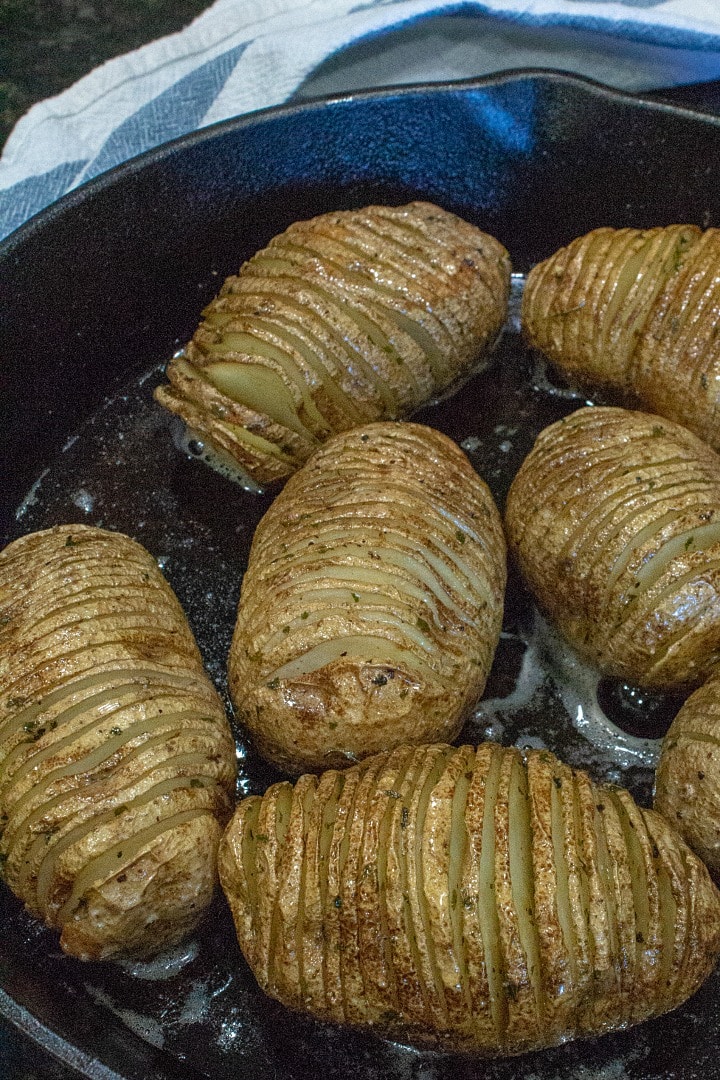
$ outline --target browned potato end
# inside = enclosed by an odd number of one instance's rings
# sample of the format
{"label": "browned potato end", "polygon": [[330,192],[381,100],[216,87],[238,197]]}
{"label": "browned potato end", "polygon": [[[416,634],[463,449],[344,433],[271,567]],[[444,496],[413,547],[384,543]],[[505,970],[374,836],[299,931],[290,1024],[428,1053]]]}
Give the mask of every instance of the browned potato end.
{"label": "browned potato end", "polygon": [[649,414],[608,407],[583,408],[543,431],[512,483],[507,502],[506,523],[509,545],[538,603],[571,644],[606,673],[646,686],[690,688],[705,679],[720,655],[720,458],[704,443],[678,424]]}
{"label": "browned potato end", "polygon": [[515,1054],[626,1027],[673,1008],[690,996],[710,973],[720,952],[720,896],[702,863],[658,814],[639,809],[625,791],[598,786],[545,751],[521,752],[493,744],[456,747],[437,745],[395,748],[347,770],[275,785],[268,792],[242,801],[220,845],[220,879],[231,906],[241,948],[263,991],[291,1008],[418,1045],[491,1056]]}
{"label": "browned potato end", "polygon": [[60,932],[63,949],[83,959],[152,955],[173,944],[196,925],[211,900],[216,881],[216,851],[223,826],[231,810],[235,773],[235,748],[221,702],[204,671],[195,642],[177,600],[148,552],[126,536],[75,524],[24,536],[0,552],[0,854],[5,881],[32,913]]}
{"label": "browned potato end", "polygon": [[679,262],[676,271],[671,274],[655,304],[633,358],[630,380],[635,393],[648,408],[682,424],[720,451],[720,229],[707,229]]}
{"label": "browned potato end", "polygon": [[191,430],[219,455],[229,455],[246,474],[261,485],[281,479],[294,472],[329,435],[371,421],[404,417],[470,373],[499,334],[505,319],[510,283],[509,256],[500,242],[460,218],[429,203],[414,202],[402,207],[371,206],[358,210],[329,213],[290,226],[226,280],[218,296],[210,303],[190,344],[167,365],[168,384],[156,390],[157,401],[182,418]]}
{"label": "browned potato end", "polygon": [[229,662],[230,689],[236,709],[263,756],[285,771],[296,773],[339,767],[396,744],[454,737],[483,690],[500,633],[505,579],[505,548],[500,519],[488,489],[458,447],[444,435],[416,424],[387,423],[365,426],[333,437],[288,483],[257,527],[243,584]]}
{"label": "browned potato end", "polygon": [[669,820],[690,846],[703,860],[717,879],[720,874],[720,677],[716,674],[688,698],[672,723],[664,739],[656,776],[655,809]]}

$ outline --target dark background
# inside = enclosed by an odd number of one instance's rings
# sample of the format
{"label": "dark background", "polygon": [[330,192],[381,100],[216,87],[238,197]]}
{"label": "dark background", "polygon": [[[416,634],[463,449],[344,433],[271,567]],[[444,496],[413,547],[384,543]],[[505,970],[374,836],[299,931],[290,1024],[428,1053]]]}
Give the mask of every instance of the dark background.
{"label": "dark background", "polygon": [[209,5],[209,0],[0,0],[0,145],[4,144],[15,122],[34,102],[58,93],[104,61],[138,47],[158,37],[180,30]]}

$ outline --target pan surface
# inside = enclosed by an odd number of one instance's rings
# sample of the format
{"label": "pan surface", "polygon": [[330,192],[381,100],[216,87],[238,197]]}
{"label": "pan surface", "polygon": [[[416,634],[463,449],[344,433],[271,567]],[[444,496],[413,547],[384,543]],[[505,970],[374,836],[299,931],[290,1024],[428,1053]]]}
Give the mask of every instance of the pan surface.
{"label": "pan surface", "polygon": [[[674,107],[640,100],[570,76],[521,71],[474,82],[375,91],[287,107],[225,123],[151,152],[72,193],[0,244],[0,335],[4,412],[0,432],[0,529],[5,539],[58,522],[87,522],[127,532],[152,550],[184,604],[212,677],[225,692],[225,663],[242,574],[254,528],[271,496],[250,494],[210,470],[151,398],[166,359],[190,337],[201,309],[227,274],[290,222],[327,210],[419,198],[437,202],[497,236],[512,253],[516,300],[524,271],[573,237],[599,225],[645,227],[679,221],[720,225],[720,120]],[[714,975],[686,1007],[637,1029],[508,1061],[488,1062],[412,1050],[293,1016],[259,993],[235,942],[230,917],[220,897],[196,937],[172,953],[146,965],[83,964],[61,955],[54,936],[31,921],[8,891],[0,887],[0,1013],[85,1076],[110,1080],[214,1078],[405,1080],[512,1080],[685,1080],[720,1077],[720,978]],[[647,804],[658,741],[678,703],[597,679],[542,626],[518,581],[510,581],[503,638],[484,699],[460,739],[547,746],[599,778],[622,782]],[[492,366],[452,396],[416,415],[457,439],[502,503],[510,480],[542,427],[583,403],[524,349],[512,318]],[[238,730],[241,793],[260,791],[276,776],[258,761]]]}

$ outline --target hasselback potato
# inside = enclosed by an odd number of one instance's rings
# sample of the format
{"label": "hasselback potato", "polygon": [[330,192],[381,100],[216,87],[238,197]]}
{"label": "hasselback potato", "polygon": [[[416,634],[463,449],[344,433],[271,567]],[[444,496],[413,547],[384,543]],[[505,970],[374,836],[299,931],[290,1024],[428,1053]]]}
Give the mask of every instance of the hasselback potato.
{"label": "hasselback potato", "polygon": [[704,866],[659,814],[639,809],[625,790],[598,786],[545,751],[526,752],[487,743],[479,747],[439,745],[395,748],[347,770],[275,784],[264,795],[244,798],[222,840],[219,858],[220,878],[232,910],[241,948],[262,989],[286,1005],[325,1020],[365,1027],[401,1041],[490,1055],[513,1054],[630,1025],[678,1006],[710,974],[720,950],[720,897]]}
{"label": "hasselback potato", "polygon": [[482,692],[501,630],[505,574],[505,545],[500,518],[489,491],[456,444],[438,432],[417,424],[384,422],[336,435],[290,480],[257,527],[243,583],[229,661],[230,690],[235,706],[263,756],[290,773],[338,766],[401,743],[454,738]]}
{"label": "hasselback potato", "polygon": [[211,899],[217,879],[216,855],[221,831],[231,811],[236,767],[234,744],[220,699],[207,677],[182,610],[150,554],[127,536],[74,524],[24,536],[0,552],[0,858],[6,882],[33,914],[60,931],[64,950],[85,959],[150,955],[175,942],[197,923]]}
{"label": "hasselback potato", "polygon": [[187,348],[167,365],[169,384],[157,388],[156,399],[173,412],[220,457],[232,460],[260,485],[284,478],[294,472],[330,434],[371,421],[404,417],[470,372],[504,325],[511,270],[507,253],[498,241],[454,215],[428,203],[415,202],[403,207],[372,206],[359,210],[328,213],[290,226],[226,280],[219,294],[203,312],[203,319]]}
{"label": "hasselback potato", "polygon": [[526,283],[522,308],[523,329],[530,343],[544,352],[559,368],[583,382],[612,387],[632,394],[646,407],[682,424],[720,450],[720,338],[716,332],[720,319],[720,229],[701,230],[693,225],[673,225],[643,230],[599,228],[579,238],[531,270]]}
{"label": "hasselback potato", "polygon": [[656,774],[655,809],[666,817],[716,876],[720,876],[720,673],[716,673],[688,698],[674,719],[664,739]]}
{"label": "hasselback potato", "polygon": [[589,657],[603,672],[646,686],[690,687],[703,681],[720,654],[720,459],[705,443],[677,424],[649,414],[609,407],[584,408],[542,431],[511,485],[506,508],[506,527],[510,547],[538,603],[572,645]]}

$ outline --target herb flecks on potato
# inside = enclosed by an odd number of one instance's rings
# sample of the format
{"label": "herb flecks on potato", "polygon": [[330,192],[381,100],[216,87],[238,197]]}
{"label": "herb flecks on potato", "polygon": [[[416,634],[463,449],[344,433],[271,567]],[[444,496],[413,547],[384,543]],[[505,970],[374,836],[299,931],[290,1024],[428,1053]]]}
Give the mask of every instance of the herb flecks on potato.
{"label": "herb flecks on potato", "polygon": [[508,540],[522,573],[540,606],[570,643],[606,673],[645,686],[690,688],[704,680],[720,656],[720,459],[713,450],[683,427],[654,415],[610,407],[584,408],[543,430],[512,483],[505,511]]}
{"label": "herb flecks on potato", "polygon": [[695,991],[712,970],[720,950],[720,897],[703,865],[659,814],[639,809],[625,790],[598,786],[545,751],[521,752],[489,743],[479,747],[439,745],[397,748],[346,770],[273,785],[264,795],[243,799],[220,845],[220,878],[233,913],[240,946],[263,991],[287,1005],[324,1020],[364,1027],[403,1042],[490,1055],[514,1054],[629,1026],[676,1007]]}
{"label": "herb flecks on potato", "polygon": [[682,424],[720,450],[720,231],[716,229],[701,230],[693,225],[673,225],[644,230],[600,228],[580,237],[531,270],[527,280],[522,307],[523,330],[530,343],[548,356],[557,367],[584,384],[614,388],[631,394],[646,407]]}
{"label": "herb flecks on potato", "polygon": [[0,552],[0,857],[5,880],[32,913],[60,932],[63,949],[84,959],[151,955],[178,941],[196,925],[211,899],[216,882],[216,853],[222,828],[231,811],[236,766],[234,745],[221,702],[204,671],[195,642],[177,600],[148,552],[126,536],[75,524],[24,536]]}
{"label": "herb flecks on potato", "polygon": [[291,774],[346,764],[401,743],[454,738],[482,693],[500,633],[505,581],[505,546],[500,518],[489,491],[456,444],[438,432],[417,424],[384,422],[336,435],[288,483],[257,527],[243,584],[229,662],[230,690],[239,715],[263,756]]}
{"label": "herb flecks on potato", "polygon": [[417,202],[398,208],[377,206],[325,214],[290,226],[226,280],[186,349],[167,366],[169,383],[155,391],[158,401],[185,421],[188,427],[226,460],[228,455],[256,482],[265,485],[294,472],[329,435],[374,420],[404,417],[471,372],[504,325],[511,269],[507,253],[499,242],[470,224],[432,204]]}
{"label": "herb flecks on potato", "polygon": [[656,774],[655,793],[655,809],[666,817],[707,865],[717,880],[720,876],[720,674],[716,673],[688,698],[678,713],[665,736]]}

